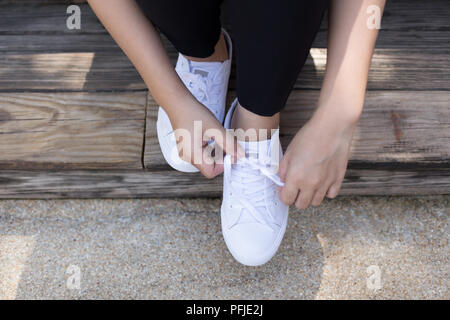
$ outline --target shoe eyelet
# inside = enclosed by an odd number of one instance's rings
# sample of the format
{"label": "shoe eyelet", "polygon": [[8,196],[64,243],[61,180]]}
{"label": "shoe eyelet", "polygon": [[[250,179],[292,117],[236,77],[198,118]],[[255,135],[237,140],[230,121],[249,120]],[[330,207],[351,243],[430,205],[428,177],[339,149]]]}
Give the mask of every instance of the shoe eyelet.
{"label": "shoe eyelet", "polygon": [[231,205],[229,205],[230,209],[232,209],[234,207]]}

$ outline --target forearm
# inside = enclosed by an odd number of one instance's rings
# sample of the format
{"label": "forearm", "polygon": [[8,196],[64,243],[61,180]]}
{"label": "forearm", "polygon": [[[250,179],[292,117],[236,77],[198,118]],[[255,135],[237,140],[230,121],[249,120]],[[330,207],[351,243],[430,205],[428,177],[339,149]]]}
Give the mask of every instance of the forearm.
{"label": "forearm", "polygon": [[89,4],[105,27],[132,62],[145,82],[151,92],[153,97],[159,104],[164,106],[169,116],[180,102],[194,99],[185,87],[177,75],[162,44],[160,36],[149,20],[144,15],[137,4],[134,0],[88,0]]}
{"label": "forearm", "polygon": [[362,111],[370,65],[378,33],[378,29],[370,29],[367,25],[368,17],[367,8],[372,5],[378,6],[383,11],[385,0],[363,0],[359,1],[347,0],[330,0],[327,66],[319,102],[318,113],[326,113],[338,119],[347,120],[352,123],[357,122]]}

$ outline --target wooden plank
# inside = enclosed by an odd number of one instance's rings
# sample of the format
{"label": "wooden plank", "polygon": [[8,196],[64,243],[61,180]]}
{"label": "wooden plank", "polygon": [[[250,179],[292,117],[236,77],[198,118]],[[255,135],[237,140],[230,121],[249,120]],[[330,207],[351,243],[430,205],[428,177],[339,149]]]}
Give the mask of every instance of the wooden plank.
{"label": "wooden plank", "polygon": [[0,57],[0,91],[5,92],[42,91],[64,92],[77,91],[126,91],[135,90],[147,91],[146,86],[136,70],[125,56],[121,53],[112,55],[108,53],[101,53],[82,52],[78,53],[53,53],[31,54],[5,54]]}
{"label": "wooden plank", "polygon": [[[38,4],[32,5],[3,5],[0,14],[0,91],[70,91],[145,90],[146,86],[132,65],[99,23],[95,16],[87,5],[83,5],[83,26],[81,30],[74,32],[66,30],[64,20],[65,14],[64,5]],[[449,1],[435,0],[431,3],[419,1],[406,3],[401,1],[388,2],[388,8],[373,61],[368,86],[368,90],[447,90],[450,86],[450,33],[444,31],[449,29],[449,20],[444,9],[450,5]],[[326,58],[326,32],[324,28],[318,36],[311,54],[295,86],[296,89],[320,89]],[[175,61],[177,54],[175,49],[165,40],[169,56]],[[409,10],[400,10],[402,19],[398,19],[397,9],[401,7],[402,2]],[[233,70],[230,88],[235,89],[235,74]]]}
{"label": "wooden plank", "polygon": [[37,170],[60,169],[141,169],[145,116],[146,92],[105,94],[103,93],[55,93],[51,94],[35,93],[0,94],[0,169],[24,169]]}
{"label": "wooden plank", "polygon": [[[393,170],[398,164],[431,163],[442,165],[450,163],[450,91],[429,92],[425,91],[389,91],[369,91],[366,96],[365,107],[354,138],[350,160],[356,162],[384,163],[392,166]],[[311,117],[318,99],[318,92],[314,91],[293,91],[285,109],[281,115],[282,141],[285,147],[302,125]]]}
{"label": "wooden plank", "polygon": [[[412,48],[408,50],[398,49],[376,49],[372,61],[367,86],[368,90],[431,90],[435,91],[440,90],[449,90],[450,86],[450,49],[429,49],[425,50],[421,49]],[[312,48],[309,57],[296,82],[295,89],[320,89],[326,69],[327,49]]]}
{"label": "wooden plank", "polygon": [[15,55],[20,54],[26,54],[30,55],[35,54],[64,53],[92,53],[107,52],[113,58],[124,54],[114,41],[108,34],[87,34],[79,33],[57,34],[0,34],[0,52],[2,55],[11,54]]}
{"label": "wooden plank", "polygon": [[[356,163],[366,162],[391,164],[395,168],[398,164],[407,163],[432,163],[449,166],[450,162],[450,91],[429,92],[425,91],[416,92],[412,91],[375,91],[367,93],[365,108],[355,135],[350,160]],[[283,146],[286,147],[293,136],[311,116],[318,99],[318,91],[294,91],[291,95],[286,106],[281,115],[281,138]],[[161,167],[165,165],[158,143],[156,132],[157,104],[149,97],[147,108],[147,122],[146,143],[144,155],[144,164],[148,169]],[[231,99],[234,94],[229,94]]]}
{"label": "wooden plank", "polygon": [[143,166],[147,169],[154,170],[161,167],[166,169],[169,168],[162,154],[159,144],[157,134],[156,125],[158,110],[159,106],[153,98],[149,92],[147,100],[146,119],[146,127],[144,147],[143,160]]}
{"label": "wooden plank", "polygon": [[[74,1],[67,1],[59,3],[55,1],[46,2],[33,0],[29,1],[18,1],[16,0],[12,2],[0,0],[0,34],[23,34],[27,33],[40,34],[47,32],[52,33],[106,33],[105,29],[99,22],[94,13],[90,8],[88,4],[81,4]],[[67,13],[67,7],[71,4],[78,4],[81,10],[81,30],[69,30],[66,25],[66,21],[69,16]]]}
{"label": "wooden plank", "polygon": [[[163,197],[220,197],[222,193],[222,176],[212,180],[208,180],[197,174],[187,174],[174,171],[154,171],[150,172],[134,171],[67,171],[47,172],[25,171],[1,171],[0,172],[0,199],[46,199],[69,198],[140,198]],[[444,169],[439,171],[421,168],[412,170],[348,170],[340,195],[401,195],[450,194],[450,170]]]}
{"label": "wooden plank", "polygon": [[[450,47],[448,42],[449,36],[447,31],[450,27],[450,21],[448,13],[450,9],[450,3],[446,0],[432,0],[424,1],[397,0],[387,2],[382,23],[382,28],[378,46],[386,48],[399,47],[410,47],[411,43],[416,43],[426,48],[432,44],[436,47]],[[0,0],[0,32],[20,32],[24,31],[40,33],[49,31],[53,32],[71,33],[65,27],[66,8],[67,3],[82,2],[84,1],[53,0],[49,1],[37,0]],[[106,33],[87,4],[81,4],[83,28],[77,33],[97,33],[101,31]],[[326,40],[327,21],[325,17],[320,30],[316,47],[325,47]],[[222,19],[226,27],[232,31],[229,17],[233,9],[225,1]]]}
{"label": "wooden plank", "polygon": [[[52,53],[6,53],[0,56],[0,91],[6,92],[15,91],[75,91],[146,90],[146,86],[136,70],[122,52],[113,49],[108,52],[74,52]],[[407,51],[396,49],[377,49],[372,62],[368,85],[368,90],[447,90],[450,86],[450,49],[412,49]],[[314,48],[295,84],[295,89],[320,89],[326,66],[326,49],[320,49]],[[233,69],[230,82],[230,90],[235,89],[235,70]],[[176,58],[176,53],[172,51],[171,56],[174,63]],[[28,43],[26,47],[30,48],[34,44]],[[45,45],[41,41],[38,45]]]}

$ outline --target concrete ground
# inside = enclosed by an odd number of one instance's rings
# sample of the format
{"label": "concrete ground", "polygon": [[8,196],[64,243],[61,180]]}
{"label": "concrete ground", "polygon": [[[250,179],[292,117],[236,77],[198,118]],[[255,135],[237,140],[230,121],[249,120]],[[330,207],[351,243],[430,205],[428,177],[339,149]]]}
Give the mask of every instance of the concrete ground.
{"label": "concrete ground", "polygon": [[220,230],[220,199],[184,199],[17,201],[0,201],[0,299],[89,299],[93,298],[110,299],[116,298],[201,299],[231,298],[318,299],[372,298],[381,299],[449,299],[449,208],[450,196],[426,197],[343,197],[302,212],[292,209],[288,229],[279,251],[272,261],[259,268],[244,267],[235,262],[225,247]]}

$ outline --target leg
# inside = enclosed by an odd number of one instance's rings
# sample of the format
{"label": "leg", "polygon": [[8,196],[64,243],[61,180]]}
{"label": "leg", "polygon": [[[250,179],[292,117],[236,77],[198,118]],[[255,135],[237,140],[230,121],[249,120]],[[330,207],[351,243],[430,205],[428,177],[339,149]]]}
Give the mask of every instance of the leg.
{"label": "leg", "polygon": [[308,1],[288,0],[281,1],[261,0],[251,0],[245,1],[231,0],[232,26],[236,50],[237,76],[237,94],[240,105],[236,110],[232,123],[233,127],[245,129],[249,127],[271,129],[277,128],[279,123],[279,113],[283,108],[301,69],[305,62],[327,6],[327,0]]}
{"label": "leg", "polygon": [[192,57],[192,60],[204,61],[200,58],[208,58],[215,55],[216,51],[219,52],[219,57],[213,57],[217,60],[225,60],[221,54],[226,53],[225,41],[221,35],[220,7],[222,0],[202,0],[194,1],[172,0],[156,1],[158,0],[135,0],[147,16],[152,22],[172,43],[178,51],[187,57]]}
{"label": "leg", "polygon": [[[221,211],[222,229],[226,243],[230,251],[237,260],[246,265],[255,266],[263,264],[272,258],[281,243],[287,224],[289,208],[278,200],[277,187],[284,185],[276,173],[281,156],[278,130],[273,131],[274,135],[269,139],[267,129],[276,129],[279,125],[279,112],[283,107],[308,54],[311,44],[320,24],[327,0],[308,1],[304,0],[248,0],[244,1],[230,0],[233,8],[232,20],[237,60],[237,93],[240,106],[233,105],[228,114],[224,127],[238,129],[238,140],[251,140],[247,142],[239,141],[248,152],[244,158],[237,159],[234,166],[227,157],[224,172],[224,191]],[[254,137],[244,132],[254,128],[261,135]],[[240,138],[239,132],[244,133]]]}
{"label": "leg", "polygon": [[[222,123],[225,111],[226,96],[231,65],[232,44],[226,32],[222,33],[220,18],[220,8],[222,0],[198,0],[194,1],[176,0],[136,0],[142,10],[153,24],[157,28],[168,38],[179,52],[175,70],[182,81],[193,97],[216,117],[218,126]],[[174,131],[183,127],[179,125],[183,121],[183,117],[179,117],[178,123],[174,125],[165,110],[163,105],[158,110],[156,126],[159,141],[162,153],[168,164],[178,171],[187,172],[197,172],[199,168],[191,163],[182,159],[189,159],[195,144],[191,145],[192,139],[183,139]],[[228,55],[228,47],[230,52],[230,59]],[[187,154],[182,153],[187,149]],[[179,156],[183,154],[183,158]]]}

